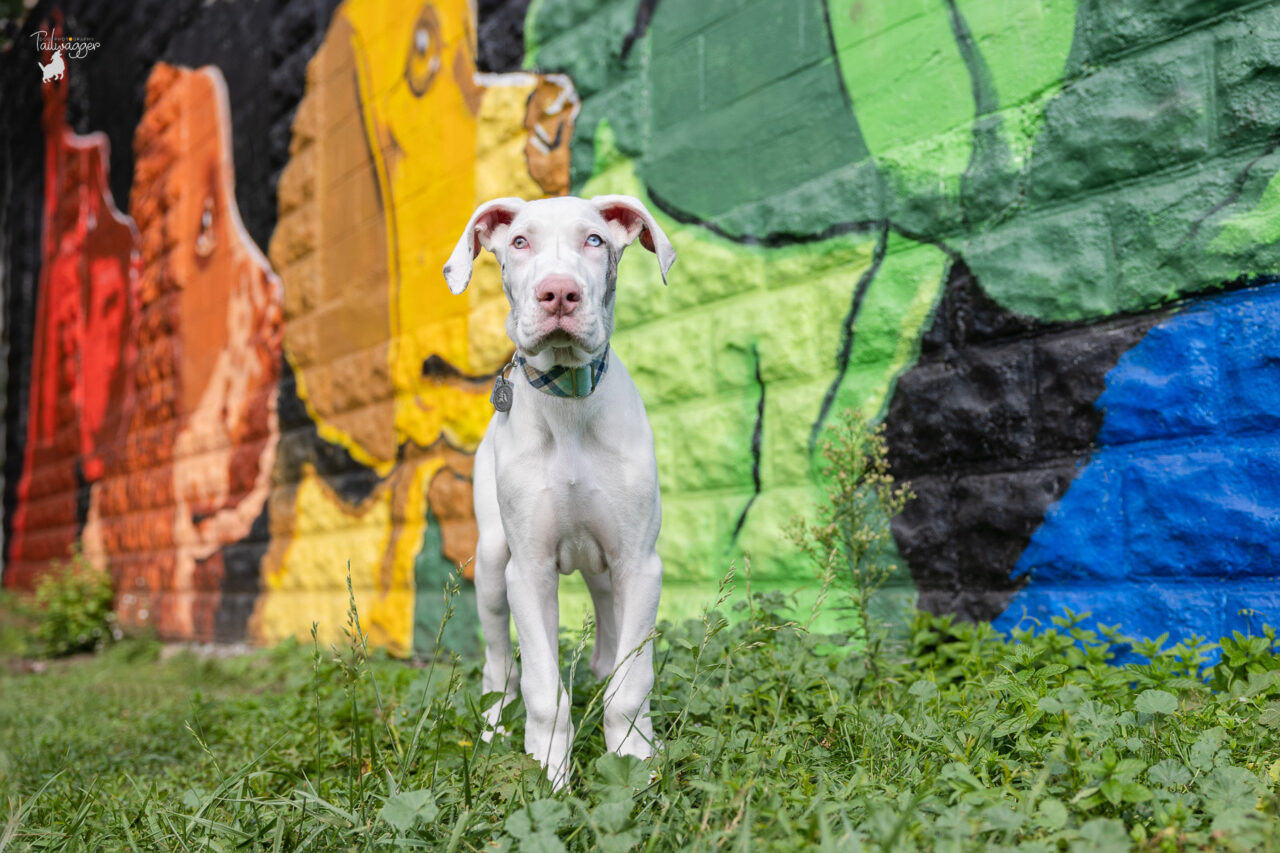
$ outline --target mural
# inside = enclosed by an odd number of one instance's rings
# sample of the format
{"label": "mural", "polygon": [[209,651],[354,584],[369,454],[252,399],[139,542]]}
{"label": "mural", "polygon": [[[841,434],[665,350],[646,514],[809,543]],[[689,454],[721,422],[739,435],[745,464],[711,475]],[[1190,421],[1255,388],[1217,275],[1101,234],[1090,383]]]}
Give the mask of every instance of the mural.
{"label": "mural", "polygon": [[40,274],[30,365],[30,397],[16,507],[10,517],[5,579],[7,585],[29,585],[50,559],[65,557],[77,539],[85,517],[84,490],[102,477],[109,451],[128,422],[120,404],[126,400],[136,347],[132,331],[137,313],[136,290],[142,267],[136,228],[116,207],[106,181],[108,146],[105,135],[76,135],[65,123],[67,82],[63,79],[46,84],[42,115],[45,143],[45,186]]}
{"label": "mural", "polygon": [[[813,592],[809,566],[778,531],[820,494],[817,446],[832,415],[851,406],[884,421],[894,470],[918,495],[893,525],[899,573],[885,600],[1010,626],[1072,607],[1145,634],[1214,634],[1280,620],[1275,533],[1277,302],[1280,287],[1280,3],[1207,3],[1175,8],[1141,3],[795,0],[783,3],[529,0],[346,1],[317,14],[301,1],[230,15],[224,3],[175,2],[151,17],[146,38],[112,55],[113,19],[69,0],[65,16],[105,45],[100,55],[45,83],[30,43],[0,61],[7,91],[43,102],[44,186],[16,171],[9,221],[20,221],[44,193],[38,258],[10,245],[8,444],[5,585],[24,586],[74,545],[117,578],[122,618],[174,637],[277,639],[342,630],[350,580],[372,639],[400,655],[431,650],[450,573],[464,576],[464,600],[444,642],[461,649],[476,641],[465,578],[476,535],[470,507],[471,456],[490,416],[489,382],[511,355],[499,269],[486,254],[465,297],[450,297],[438,272],[473,207],[492,196],[631,193],[654,209],[682,260],[669,289],[643,260],[623,258],[614,344],[647,401],[661,472],[668,616],[698,608],[732,560],[750,554],[754,584]],[[32,132],[15,125],[2,138],[11,161],[31,158]],[[568,581],[566,614],[584,609],[587,595]],[[26,26],[57,17],[64,4],[43,2]],[[1135,595],[1160,605],[1130,613]]]}
{"label": "mural", "polygon": [[492,376],[513,354],[504,326],[507,306],[494,258],[478,268],[467,298],[454,300],[438,287],[444,262],[475,205],[494,196],[563,194],[568,188],[569,141],[579,103],[571,81],[563,75],[483,74],[476,72],[473,11],[465,1],[430,3],[388,25],[384,3],[351,0],[340,7],[308,70],[310,85],[294,121],[292,156],[280,180],[281,217],[269,253],[284,280],[287,317],[285,347],[302,400],[321,440],[343,449],[366,474],[353,489],[349,471],[329,481],[306,464],[274,498],[271,512],[272,542],[263,563],[263,586],[250,623],[251,636],[264,641],[309,634],[313,619],[332,632],[344,625],[348,601],[341,595],[349,567],[373,641],[407,654],[417,632],[433,643],[439,616],[428,604],[415,628],[415,586],[419,581],[438,592],[451,569],[465,564],[474,552],[476,533],[471,507],[471,458],[489,420]]}
{"label": "mural", "polygon": [[1097,438],[1100,445],[1061,500],[1054,506],[1019,557],[1012,576],[1025,582],[996,623],[1000,628],[1015,625],[1026,615],[1043,620],[1064,606],[1090,611],[1105,624],[1122,624],[1139,636],[1203,634],[1208,626],[1257,631],[1280,610],[1280,475],[1280,450],[1266,438],[1277,426],[1280,377],[1275,358],[1280,330],[1280,288],[1263,285],[1243,292],[1201,301],[1157,324],[1109,373],[1098,405],[1106,414]]}

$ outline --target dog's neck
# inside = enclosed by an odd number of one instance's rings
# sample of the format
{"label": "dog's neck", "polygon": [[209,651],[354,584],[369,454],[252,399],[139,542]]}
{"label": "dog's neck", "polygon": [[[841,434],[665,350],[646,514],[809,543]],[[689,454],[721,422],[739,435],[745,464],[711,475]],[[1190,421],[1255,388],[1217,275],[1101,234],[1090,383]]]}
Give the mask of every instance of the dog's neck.
{"label": "dog's neck", "polygon": [[539,371],[546,372],[557,366],[568,368],[586,367],[604,355],[608,348],[607,343],[604,351],[595,353],[589,352],[580,348],[571,346],[555,347],[546,347],[533,356],[517,347],[515,355]]}
{"label": "dog's neck", "polygon": [[582,398],[590,396],[596,390],[608,367],[609,349],[607,345],[603,351],[584,364],[570,365],[558,363],[554,357],[542,360],[548,367],[540,367],[527,357],[517,353],[514,359],[518,370],[522,371],[531,386],[545,394],[562,398]]}

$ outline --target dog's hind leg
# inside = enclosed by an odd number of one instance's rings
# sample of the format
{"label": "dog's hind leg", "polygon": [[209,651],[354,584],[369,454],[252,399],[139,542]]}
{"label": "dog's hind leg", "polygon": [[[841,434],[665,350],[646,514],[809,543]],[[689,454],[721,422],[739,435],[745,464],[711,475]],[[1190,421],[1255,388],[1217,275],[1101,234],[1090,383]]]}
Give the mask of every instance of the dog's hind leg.
{"label": "dog's hind leg", "polygon": [[491,740],[493,731],[503,734],[498,725],[503,708],[517,697],[519,682],[519,671],[514,659],[510,631],[510,609],[507,595],[506,572],[510,554],[499,514],[491,448],[485,440],[477,450],[473,477],[475,510],[479,533],[474,566],[474,579],[479,617],[485,644],[485,661],[482,673],[482,689],[484,693],[502,692],[505,696],[484,713],[489,729],[482,735],[486,741]]}

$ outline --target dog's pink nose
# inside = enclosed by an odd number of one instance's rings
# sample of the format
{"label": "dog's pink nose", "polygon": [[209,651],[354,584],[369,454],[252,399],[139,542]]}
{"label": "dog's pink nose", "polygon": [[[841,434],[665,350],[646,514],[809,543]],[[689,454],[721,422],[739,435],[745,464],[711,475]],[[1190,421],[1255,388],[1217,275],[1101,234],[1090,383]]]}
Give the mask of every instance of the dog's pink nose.
{"label": "dog's pink nose", "polygon": [[572,277],[564,275],[551,275],[541,281],[536,292],[538,301],[544,310],[552,316],[566,316],[574,312],[582,298],[581,289]]}

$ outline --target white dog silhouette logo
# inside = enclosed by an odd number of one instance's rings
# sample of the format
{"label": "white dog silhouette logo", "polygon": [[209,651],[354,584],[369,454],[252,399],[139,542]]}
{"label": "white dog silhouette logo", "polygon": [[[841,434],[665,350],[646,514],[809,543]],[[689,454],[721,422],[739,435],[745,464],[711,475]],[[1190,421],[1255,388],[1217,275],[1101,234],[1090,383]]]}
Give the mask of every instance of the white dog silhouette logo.
{"label": "white dog silhouette logo", "polygon": [[46,83],[54,80],[60,80],[63,78],[66,66],[64,61],[62,48],[59,48],[54,51],[52,60],[46,65],[37,61],[42,73],[42,83]]}

